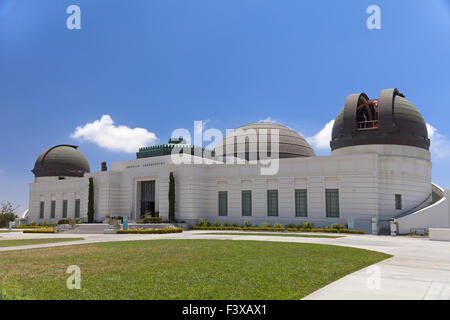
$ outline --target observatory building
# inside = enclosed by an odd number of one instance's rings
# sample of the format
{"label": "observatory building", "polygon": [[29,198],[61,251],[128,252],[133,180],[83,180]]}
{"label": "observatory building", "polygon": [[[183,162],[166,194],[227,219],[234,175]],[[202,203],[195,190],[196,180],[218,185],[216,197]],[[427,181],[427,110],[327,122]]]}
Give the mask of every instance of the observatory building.
{"label": "observatory building", "polygon": [[30,188],[28,221],[56,221],[62,218],[87,218],[89,179],[93,177],[95,220],[102,221],[106,215],[127,217],[133,221],[148,213],[168,219],[169,199],[169,176],[172,171],[175,178],[175,220],[193,224],[200,220],[242,223],[247,220],[254,224],[292,223],[297,224],[308,221],[317,226],[329,226],[335,223],[347,224],[351,227],[371,233],[375,221],[377,234],[389,233],[391,219],[397,222],[400,233],[408,233],[414,227],[450,227],[450,216],[447,198],[448,192],[433,184],[431,178],[430,143],[425,122],[417,108],[396,89],[382,90],[378,98],[372,99],[363,93],[349,95],[334,122],[330,144],[331,152],[330,156],[317,156],[306,140],[293,130],[277,124],[260,122],[245,125],[229,133],[217,145],[213,152],[185,144],[183,139],[170,139],[168,144],[141,148],[133,160],[113,162],[109,171],[104,163],[100,172],[91,172],[89,162],[75,145],[58,145],[43,151],[37,158],[33,171],[35,178]]}

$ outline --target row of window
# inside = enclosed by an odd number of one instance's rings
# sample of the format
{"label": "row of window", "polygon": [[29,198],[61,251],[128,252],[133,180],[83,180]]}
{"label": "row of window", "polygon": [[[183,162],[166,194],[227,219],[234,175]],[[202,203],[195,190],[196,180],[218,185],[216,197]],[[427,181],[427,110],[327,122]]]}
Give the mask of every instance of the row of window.
{"label": "row of window", "polygon": [[[75,199],[74,214],[74,218],[79,218],[80,216],[80,199]],[[62,203],[62,218],[67,218],[68,216],[68,200],[63,200]],[[55,219],[56,217],[56,202],[57,201],[53,200],[51,202],[50,219]],[[40,204],[39,217],[40,219],[44,219],[45,207],[45,202],[41,200]]]}
{"label": "row of window", "polygon": [[[326,217],[339,217],[339,189],[325,189],[326,211]],[[296,189],[294,194],[295,204],[295,215],[298,217],[308,217],[307,193],[307,189]],[[275,190],[267,190],[267,216],[278,216],[279,212],[278,194],[278,190],[274,189]],[[242,216],[252,216],[252,190],[241,190],[241,208]],[[218,206],[219,216],[228,216],[228,191],[218,191]]]}

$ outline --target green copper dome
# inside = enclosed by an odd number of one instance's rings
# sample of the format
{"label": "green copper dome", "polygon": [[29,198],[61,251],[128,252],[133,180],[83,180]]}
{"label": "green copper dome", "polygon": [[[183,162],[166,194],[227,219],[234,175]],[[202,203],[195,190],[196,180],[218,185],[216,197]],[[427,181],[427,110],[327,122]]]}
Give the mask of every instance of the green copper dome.
{"label": "green copper dome", "polygon": [[90,173],[90,166],[88,161],[84,154],[77,150],[78,146],[68,145],[58,145],[45,150],[41,153],[36,160],[34,168],[32,171],[36,177],[49,177],[53,176],[64,177],[83,177],[85,173]]}

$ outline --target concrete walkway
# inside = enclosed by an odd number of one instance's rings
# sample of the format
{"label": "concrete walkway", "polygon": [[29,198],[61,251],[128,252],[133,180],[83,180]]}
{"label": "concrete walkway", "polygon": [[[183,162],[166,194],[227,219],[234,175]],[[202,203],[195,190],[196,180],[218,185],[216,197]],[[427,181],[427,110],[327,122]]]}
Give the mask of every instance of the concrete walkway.
{"label": "concrete walkway", "polygon": [[8,239],[63,238],[85,238],[79,241],[0,248],[0,252],[5,251],[30,249],[114,241],[122,241],[168,239],[211,239],[272,241],[327,244],[359,248],[378,251],[393,255],[393,257],[344,277],[328,285],[309,295],[304,299],[450,299],[450,242],[431,241],[423,238],[397,237],[364,235],[346,235],[342,238],[333,239],[329,238],[313,238],[291,237],[261,236],[228,235],[201,235],[212,231],[189,231],[175,234],[147,235],[60,234],[56,235],[46,234],[0,233],[0,241]]}

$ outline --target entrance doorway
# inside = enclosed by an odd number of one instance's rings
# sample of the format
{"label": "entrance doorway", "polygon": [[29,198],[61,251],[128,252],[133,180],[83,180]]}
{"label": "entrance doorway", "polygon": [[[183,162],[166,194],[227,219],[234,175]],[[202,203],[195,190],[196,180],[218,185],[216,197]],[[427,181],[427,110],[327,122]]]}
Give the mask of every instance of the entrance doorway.
{"label": "entrance doorway", "polygon": [[145,215],[151,215],[152,217],[156,216],[155,209],[155,182],[154,180],[152,181],[145,181],[141,182],[141,210],[140,214],[142,219]]}

